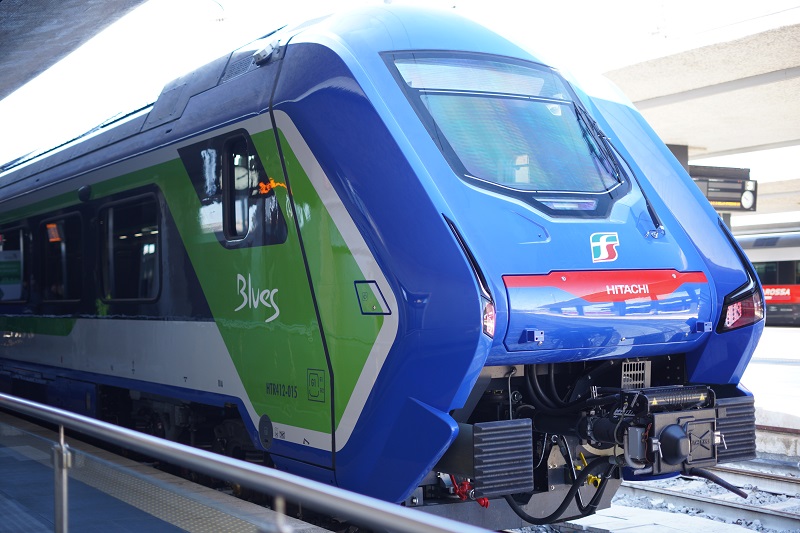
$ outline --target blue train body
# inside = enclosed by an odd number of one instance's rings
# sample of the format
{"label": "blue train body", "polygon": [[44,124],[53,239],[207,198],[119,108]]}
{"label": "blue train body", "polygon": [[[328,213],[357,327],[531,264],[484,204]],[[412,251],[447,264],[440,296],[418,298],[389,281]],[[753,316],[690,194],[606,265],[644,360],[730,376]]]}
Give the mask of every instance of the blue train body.
{"label": "blue train body", "polygon": [[[634,108],[622,98],[589,94],[538,59],[483,27],[446,12],[384,6],[345,14],[275,33],[169,85],[154,106],[62,148],[11,168],[0,177],[4,260],[21,265],[22,246],[9,246],[10,237],[32,240],[32,255],[18,272],[33,282],[0,301],[5,339],[0,352],[0,383],[7,389],[109,418],[176,439],[202,418],[222,452],[265,451],[277,467],[385,499],[497,528],[582,515],[608,502],[622,475],[662,476],[747,457],[754,453],[753,398],[737,384],[762,332],[762,292],[751,266],[698,188]],[[82,239],[96,265],[83,278],[84,295],[35,298],[48,281],[47,248],[36,248],[37,228],[50,231],[74,212],[110,233],[112,211],[121,222],[125,198],[154,197],[160,227],[138,259],[157,251],[161,266],[155,278],[137,265],[138,287],[117,298],[106,284],[107,234],[86,226]],[[155,339],[150,356],[135,352],[137,375],[110,354],[115,321]],[[237,139],[257,154],[249,169],[260,176],[245,200],[247,215],[237,218],[238,170],[224,162],[239,155]],[[24,322],[33,317],[72,321],[63,335]],[[219,296],[213,282],[216,270],[231,288]],[[176,335],[200,338],[177,350],[171,340]],[[59,362],[47,353],[65,348],[75,354]],[[591,473],[604,480],[576,491]],[[186,190],[197,192],[199,202],[185,202]],[[273,316],[255,318],[260,306]],[[467,499],[493,504],[484,510]]]}

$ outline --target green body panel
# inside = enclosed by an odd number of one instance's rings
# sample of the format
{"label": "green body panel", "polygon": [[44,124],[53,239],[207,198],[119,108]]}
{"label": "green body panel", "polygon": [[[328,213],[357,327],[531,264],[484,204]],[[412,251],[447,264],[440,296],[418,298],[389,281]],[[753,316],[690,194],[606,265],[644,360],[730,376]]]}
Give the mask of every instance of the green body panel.
{"label": "green body panel", "polygon": [[74,205],[79,203],[78,195],[77,191],[70,191],[70,192],[62,194],[37,202],[32,206],[27,206],[6,211],[0,212],[0,224],[4,224],[17,221],[28,216],[54,211]]}
{"label": "green body panel", "polygon": [[[162,191],[215,321],[257,416],[267,414],[273,422],[331,435],[331,409],[338,426],[383,323],[381,314],[363,314],[355,284],[366,279],[314,186],[283,136],[280,135],[291,191],[301,214],[298,225],[285,186],[274,190],[287,222],[288,234],[285,244],[227,249],[201,223],[201,204],[180,158],[93,184],[90,197],[97,199],[154,184]],[[0,330],[63,336],[71,334],[75,318],[0,317]],[[272,129],[251,136],[268,176],[282,183],[283,170]],[[0,215],[0,220],[7,222],[79,204],[76,192],[69,192]],[[296,226],[300,227],[331,361],[328,365]],[[197,354],[198,365],[206,357],[217,357],[221,354]],[[164,272],[166,276],[181,276],[181,272]],[[98,302],[98,316],[105,314]]]}
{"label": "green body panel", "polygon": [[49,335],[56,336],[68,336],[72,331],[76,322],[76,318],[66,317],[41,317],[19,316],[0,316],[0,331]]}
{"label": "green body panel", "polygon": [[295,154],[290,150],[286,138],[279,132],[280,140],[293,198],[298,211],[302,212],[300,224],[305,250],[335,379],[335,419],[337,426],[343,414],[383,323],[384,317],[378,314],[362,314],[355,283],[366,279],[329,212]]}
{"label": "green body panel", "polygon": [[[287,219],[289,232],[285,244],[226,250],[213,235],[204,234],[200,219],[200,203],[181,162],[176,160],[147,171],[163,192],[216,323],[257,415],[267,414],[272,421],[326,433],[331,433],[330,394],[308,389],[309,376],[328,368],[297,236],[291,221],[293,216],[285,187],[274,190]],[[282,175],[274,135],[270,132],[261,136],[256,143],[263,164],[270,177]],[[267,322],[277,311],[278,317]]]}

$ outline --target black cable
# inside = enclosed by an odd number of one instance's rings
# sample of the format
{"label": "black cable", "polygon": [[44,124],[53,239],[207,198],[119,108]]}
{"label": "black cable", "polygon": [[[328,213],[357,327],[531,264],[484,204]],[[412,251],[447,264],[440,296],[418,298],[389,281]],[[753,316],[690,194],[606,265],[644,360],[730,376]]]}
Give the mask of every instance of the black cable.
{"label": "black cable", "polygon": [[[562,408],[548,408],[537,402],[535,398],[532,406],[524,404],[519,406],[516,410],[529,409],[533,409],[535,414],[536,412],[548,415],[565,415],[576,414],[583,410],[603,405],[607,405],[616,403],[620,400],[620,395],[611,395],[604,397],[592,398],[582,401],[570,404]],[[533,414],[527,416],[532,419]]]}
{"label": "black cable", "polygon": [[559,507],[554,512],[547,516],[542,518],[536,518],[526,513],[510,494],[504,497],[511,509],[522,519],[534,525],[543,525],[551,523],[558,519],[570,505],[577,492],[586,480],[589,475],[593,475],[598,468],[608,463],[608,457],[598,457],[586,466],[580,473],[573,484]]}
{"label": "black cable", "polygon": [[535,408],[546,412],[549,408],[543,404],[537,395],[533,388],[529,377],[532,371],[530,369],[532,365],[526,365],[526,375],[523,379],[532,402]]}
{"label": "black cable", "polygon": [[560,415],[573,414],[587,408],[614,403],[619,400],[620,394],[615,394],[607,396],[594,398],[589,398],[571,403],[564,401],[559,398],[563,405],[558,407],[544,393],[536,376],[536,365],[525,365],[525,376],[522,378],[534,408],[543,414]]}
{"label": "black cable", "polygon": [[[560,438],[561,444],[559,446],[562,456],[566,459],[567,463],[570,467],[568,471],[570,475],[570,478],[573,483],[577,480],[577,474],[574,462],[569,445],[565,436],[561,434]],[[579,510],[584,508],[580,489],[575,494],[575,500]]]}
{"label": "black cable", "polygon": [[549,384],[551,396],[552,401],[558,406],[563,407],[567,405],[566,401],[562,400],[557,391],[555,383],[555,379],[554,364],[550,363],[548,366],[548,370]]}
{"label": "black cable", "polygon": [[546,408],[553,409],[557,408],[556,404],[551,401],[544,393],[538,380],[536,373],[536,365],[531,365],[532,371],[527,374],[527,376],[533,388],[534,392],[538,399]]}
{"label": "black cable", "polygon": [[709,471],[696,467],[692,467],[685,471],[686,474],[699,477],[704,478],[715,483],[745,499],[749,496],[745,491],[735,486]]}
{"label": "black cable", "polygon": [[[598,485],[595,493],[587,505],[583,504],[582,496],[580,490],[576,491],[575,496],[575,502],[582,516],[587,516],[595,513],[611,477],[617,466],[611,463],[600,477],[601,481]],[[561,440],[564,448],[561,452],[571,466],[568,472],[573,483],[577,480],[577,476],[572,457],[566,437],[562,435]]]}
{"label": "black cable", "polygon": [[603,495],[609,483],[614,471],[617,467],[616,465],[609,465],[602,477],[601,483],[598,487],[596,492],[593,496],[588,505],[582,506],[580,501],[576,500],[577,504],[582,516],[588,516],[595,513]]}

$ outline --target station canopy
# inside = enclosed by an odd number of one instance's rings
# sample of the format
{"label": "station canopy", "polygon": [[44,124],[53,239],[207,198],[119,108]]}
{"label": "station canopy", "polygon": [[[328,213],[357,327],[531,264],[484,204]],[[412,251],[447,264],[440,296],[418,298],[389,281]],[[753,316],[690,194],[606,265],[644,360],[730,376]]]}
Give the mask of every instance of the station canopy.
{"label": "station canopy", "polygon": [[0,51],[0,99],[4,98],[64,58],[98,33],[146,0],[1,0],[0,5]]}
{"label": "station canopy", "polygon": [[[709,43],[676,53],[615,69],[605,73],[635,104],[666,144],[688,147],[689,158],[703,164],[702,158],[800,145],[800,45],[800,24],[772,25],[760,31],[731,40]],[[0,99],[4,98],[76,49],[106,27],[146,1],[138,0],[1,0],[0,8]],[[800,178],[790,182],[759,187],[758,212],[797,210],[796,194],[800,194]],[[785,12],[767,7],[761,10],[780,20]],[[765,18],[753,15],[750,22]],[[691,11],[680,16],[692,17]]]}

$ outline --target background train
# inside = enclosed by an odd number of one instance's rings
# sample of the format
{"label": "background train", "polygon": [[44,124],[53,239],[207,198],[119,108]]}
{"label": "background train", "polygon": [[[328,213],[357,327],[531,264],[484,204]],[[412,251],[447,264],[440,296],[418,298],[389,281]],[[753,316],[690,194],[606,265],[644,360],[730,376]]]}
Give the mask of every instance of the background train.
{"label": "background train", "polygon": [[763,295],[753,267],[690,178],[630,103],[610,88],[585,92],[580,85],[500,36],[449,12],[388,5],[332,16],[269,35],[167,85],[155,103],[44,154],[15,161],[0,176],[0,389],[164,436],[252,460],[374,496],[498,529],[588,514],[607,504],[623,476],[707,475],[704,467],[755,455],[754,398],[737,384],[763,330]]}
{"label": "background train", "polygon": [[800,232],[781,232],[766,234],[740,235],[736,238],[753,264],[763,286],[766,309],[766,325],[775,326],[800,326]]}

